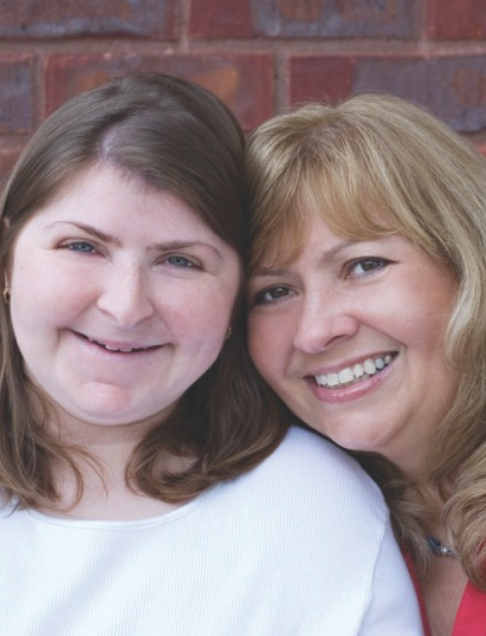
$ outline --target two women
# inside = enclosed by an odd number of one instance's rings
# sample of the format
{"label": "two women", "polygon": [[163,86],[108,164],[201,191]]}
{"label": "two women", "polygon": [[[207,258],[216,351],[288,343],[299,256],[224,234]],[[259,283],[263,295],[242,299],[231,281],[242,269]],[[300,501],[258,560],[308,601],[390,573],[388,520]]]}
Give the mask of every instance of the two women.
{"label": "two women", "polygon": [[387,510],[377,490],[355,463],[326,441],[299,429],[288,431],[273,401],[253,373],[243,341],[243,261],[248,234],[244,197],[242,133],[233,116],[219,100],[197,85],[162,75],[140,73],[110,83],[68,102],[41,127],[19,160],[1,202],[0,274],[4,286],[0,317],[2,356],[0,376],[0,566],[0,626],[5,635],[132,636],[136,634],[279,635],[417,635],[418,617],[412,586],[391,532]]}
{"label": "two women", "polygon": [[391,510],[396,534],[418,577],[433,635],[484,635],[486,627],[486,421],[486,163],[472,146],[427,112],[390,95],[358,95],[335,108],[314,104],[275,118],[258,129],[249,146],[248,163],[253,217],[249,325],[250,351],[259,371],[298,419],[353,453],[382,487]]}

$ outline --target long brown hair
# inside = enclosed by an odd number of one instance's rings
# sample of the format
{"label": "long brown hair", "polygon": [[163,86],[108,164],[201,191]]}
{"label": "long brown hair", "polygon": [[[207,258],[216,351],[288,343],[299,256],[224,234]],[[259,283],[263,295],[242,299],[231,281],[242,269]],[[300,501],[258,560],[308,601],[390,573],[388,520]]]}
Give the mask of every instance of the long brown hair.
{"label": "long brown hair", "polygon": [[[0,250],[0,280],[4,279],[15,241],[24,224],[84,170],[97,163],[111,164],[155,189],[172,192],[186,202],[206,225],[237,251],[242,260],[249,236],[243,174],[244,137],[234,116],[218,98],[197,84],[162,74],[141,72],[122,77],[70,100],[46,120],[24,150],[8,182],[0,204],[1,235]],[[134,451],[126,469],[127,482],[145,494],[168,501],[179,501],[192,497],[219,480],[232,478],[254,466],[274,449],[285,433],[285,426],[277,416],[273,399],[256,375],[246,352],[242,299],[243,279],[232,321],[233,336],[226,341],[216,362],[183,396],[169,417],[153,429]],[[15,500],[22,506],[56,507],[59,498],[52,475],[53,462],[67,462],[76,475],[79,498],[84,487],[74,451],[48,432],[46,422],[56,414],[47,397],[29,382],[13,333],[8,307],[0,302],[0,486],[6,500]],[[196,458],[185,471],[171,474],[160,460],[168,454]]]}

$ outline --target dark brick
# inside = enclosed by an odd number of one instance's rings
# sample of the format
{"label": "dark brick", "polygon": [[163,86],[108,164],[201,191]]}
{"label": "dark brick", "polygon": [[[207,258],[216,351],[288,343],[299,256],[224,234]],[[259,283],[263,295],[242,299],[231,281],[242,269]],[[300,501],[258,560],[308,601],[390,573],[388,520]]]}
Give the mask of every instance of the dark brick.
{"label": "dark brick", "polygon": [[360,37],[408,39],[418,38],[418,0],[260,0],[252,3],[254,28],[255,32],[266,37],[309,38],[349,38]]}
{"label": "dark brick", "polygon": [[214,92],[234,110],[244,129],[250,130],[273,114],[273,60],[270,54],[222,54],[199,55],[193,54],[153,56],[145,55],[54,55],[49,58],[46,73],[46,91],[47,99],[46,112],[51,112],[67,99],[107,80],[135,69],[164,72],[196,81]]}
{"label": "dark brick", "polygon": [[382,91],[391,93],[424,106],[443,119],[456,130],[468,133],[476,132],[486,127],[486,65],[482,56],[446,57],[427,58],[423,57],[336,57],[300,56],[290,59],[290,101],[294,103],[313,100],[336,101],[349,95],[369,91]]}
{"label": "dark brick", "polygon": [[5,54],[0,57],[0,133],[23,133],[31,131],[33,126],[34,101],[33,90],[33,57],[25,54]]}
{"label": "dark brick", "polygon": [[431,37],[437,39],[482,39],[486,38],[486,8],[484,0],[429,0],[428,5],[428,32]]}
{"label": "dark brick", "polygon": [[486,127],[486,66],[484,56],[467,56],[463,57],[447,57],[431,59],[429,62],[427,106],[434,112],[443,118],[454,128],[463,132],[471,133],[479,131]]}
{"label": "dark brick", "polygon": [[191,37],[202,38],[248,38],[254,36],[251,14],[250,0],[192,0],[190,11],[189,26],[189,33]]}
{"label": "dark brick", "polygon": [[176,37],[176,19],[177,0],[18,0],[0,0],[0,37],[17,38],[27,37],[44,38],[63,38],[73,36],[116,35],[172,39]]}

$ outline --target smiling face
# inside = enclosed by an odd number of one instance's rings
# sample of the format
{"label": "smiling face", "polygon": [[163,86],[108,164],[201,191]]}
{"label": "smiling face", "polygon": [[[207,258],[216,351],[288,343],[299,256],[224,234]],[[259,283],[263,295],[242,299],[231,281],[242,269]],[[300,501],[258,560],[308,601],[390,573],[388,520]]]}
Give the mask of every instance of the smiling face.
{"label": "smiling face", "polygon": [[159,421],[181,396],[214,362],[224,342],[240,282],[240,264],[236,252],[208,228],[184,202],[169,193],[153,190],[123,176],[113,168],[97,165],[76,178],[72,185],[26,223],[15,242],[9,276],[11,292],[10,309],[16,339],[30,377],[62,412],[64,422],[72,421],[111,425]]}
{"label": "smiling face", "polygon": [[270,263],[261,262],[249,283],[249,342],[252,358],[262,375],[294,413],[310,426],[347,449],[380,452],[409,472],[419,472],[432,436],[452,404],[458,384],[444,357],[444,339],[457,291],[457,284],[445,266],[436,263],[401,235],[393,234],[370,241],[351,241],[333,234],[318,217],[309,221],[302,251],[295,261],[281,268]]}

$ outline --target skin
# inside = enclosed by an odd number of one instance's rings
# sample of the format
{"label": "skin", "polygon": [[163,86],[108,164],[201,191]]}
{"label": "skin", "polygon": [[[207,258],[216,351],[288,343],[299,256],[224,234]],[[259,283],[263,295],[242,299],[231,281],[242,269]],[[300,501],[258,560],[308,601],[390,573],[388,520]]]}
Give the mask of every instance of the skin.
{"label": "skin", "polygon": [[[423,470],[426,454],[434,432],[452,404],[456,391],[456,380],[444,357],[444,338],[457,291],[456,281],[442,264],[433,262],[426,254],[401,235],[394,234],[371,241],[358,242],[334,235],[320,218],[311,214],[302,251],[295,261],[281,268],[271,263],[262,263],[249,282],[249,346],[252,357],[261,374],[296,415],[309,425],[346,449],[380,452],[419,480]],[[381,359],[391,361],[381,371],[356,383],[320,387],[315,376],[329,377],[368,359]]]}
{"label": "skin", "polygon": [[[8,275],[11,291],[10,308],[15,335],[30,378],[56,406],[61,415],[61,434],[122,466],[127,453],[153,423],[162,421],[183,394],[214,362],[224,342],[240,282],[240,261],[235,251],[209,229],[183,201],[170,193],[153,190],[105,165],[98,165],[78,175],[68,187],[27,222],[17,238]],[[116,450],[122,444],[123,452]]]}

